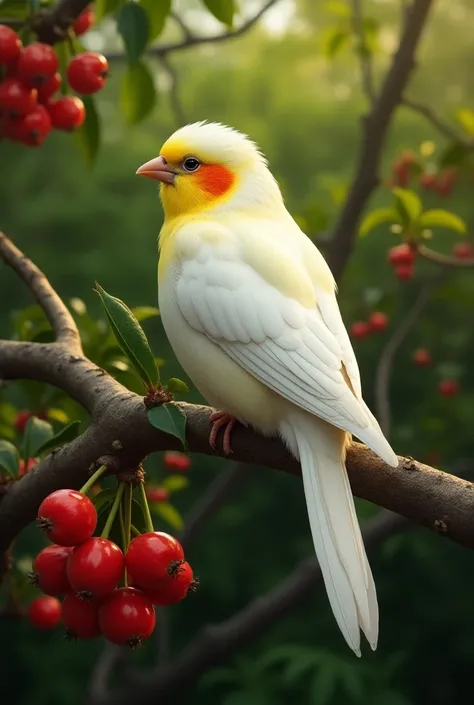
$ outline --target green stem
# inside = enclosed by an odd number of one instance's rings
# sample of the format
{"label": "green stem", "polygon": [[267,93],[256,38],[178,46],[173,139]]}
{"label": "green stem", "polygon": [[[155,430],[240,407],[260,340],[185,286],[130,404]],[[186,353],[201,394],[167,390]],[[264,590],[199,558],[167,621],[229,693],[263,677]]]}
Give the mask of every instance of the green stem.
{"label": "green stem", "polygon": [[121,537],[122,547],[124,555],[128,547],[127,539],[125,529],[124,519],[123,500],[124,495],[122,495],[122,500],[119,507],[119,517]]}
{"label": "green stem", "polygon": [[126,484],[124,499],[124,513],[125,547],[125,551],[127,550],[130,543],[131,537],[132,511],[132,487],[130,482]]}
{"label": "green stem", "polygon": [[140,482],[139,485],[140,497],[144,514],[146,526],[148,532],[154,532],[154,528],[146,494],[145,486],[144,482]]}
{"label": "green stem", "polygon": [[141,535],[141,533],[132,523],[131,526],[131,530],[134,535],[137,536]]}
{"label": "green stem", "polygon": [[120,482],[108,517],[105,525],[101,535],[102,538],[108,538],[111,529],[117,513],[125,486],[125,482]]}
{"label": "green stem", "polygon": [[97,471],[93,474],[80,490],[79,490],[81,494],[86,494],[90,489],[100,478],[108,469],[106,465],[101,465]]}

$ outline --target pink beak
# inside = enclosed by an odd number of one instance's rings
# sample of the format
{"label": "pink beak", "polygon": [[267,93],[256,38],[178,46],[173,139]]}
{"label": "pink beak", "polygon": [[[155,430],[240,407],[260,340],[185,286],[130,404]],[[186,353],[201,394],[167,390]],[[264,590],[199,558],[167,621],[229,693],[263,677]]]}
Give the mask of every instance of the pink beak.
{"label": "pink beak", "polygon": [[177,173],[168,165],[164,157],[159,156],[143,164],[137,169],[136,174],[141,175],[168,184],[173,184]]}

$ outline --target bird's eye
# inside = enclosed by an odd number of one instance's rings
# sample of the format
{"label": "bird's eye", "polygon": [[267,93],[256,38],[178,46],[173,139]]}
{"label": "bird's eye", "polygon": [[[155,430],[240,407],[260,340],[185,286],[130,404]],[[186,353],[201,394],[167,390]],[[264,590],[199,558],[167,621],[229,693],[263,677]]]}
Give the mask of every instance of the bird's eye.
{"label": "bird's eye", "polygon": [[187,157],[183,162],[183,167],[185,171],[189,172],[193,172],[197,170],[200,166],[200,162],[197,158],[193,157]]}

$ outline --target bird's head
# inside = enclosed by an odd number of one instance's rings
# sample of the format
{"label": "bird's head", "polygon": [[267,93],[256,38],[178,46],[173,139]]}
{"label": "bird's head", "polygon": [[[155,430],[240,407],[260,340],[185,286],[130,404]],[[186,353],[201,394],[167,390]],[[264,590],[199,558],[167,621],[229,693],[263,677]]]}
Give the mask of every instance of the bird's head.
{"label": "bird's head", "polygon": [[232,208],[233,209],[250,210],[256,207],[274,207],[281,199],[279,188],[266,166],[266,161],[254,143],[244,135],[228,127],[215,123],[200,122],[188,125],[176,131],[163,145],[158,156],[140,166],[136,173],[162,182],[160,192],[166,218]]}

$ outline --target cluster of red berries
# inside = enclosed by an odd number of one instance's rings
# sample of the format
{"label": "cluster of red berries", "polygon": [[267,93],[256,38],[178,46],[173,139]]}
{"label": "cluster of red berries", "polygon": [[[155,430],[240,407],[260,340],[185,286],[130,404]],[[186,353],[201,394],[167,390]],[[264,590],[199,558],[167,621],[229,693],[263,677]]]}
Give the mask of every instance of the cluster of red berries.
{"label": "cluster of red berries", "polygon": [[456,170],[453,168],[446,168],[437,173],[422,173],[420,176],[420,186],[425,189],[432,191],[441,197],[448,197],[452,192],[457,180],[458,175]]}
{"label": "cluster of red berries", "polygon": [[[178,603],[195,590],[198,583],[177,539],[163,532],[149,532],[135,536],[124,553],[119,546],[104,536],[93,536],[98,518],[94,503],[84,494],[70,489],[56,490],[42,501],[38,511],[38,524],[53,543],[42,550],[34,559],[31,581],[49,597],[38,598],[30,605],[29,618],[39,628],[50,628],[61,620],[70,638],[91,639],[102,634],[111,642],[120,645],[138,646],[151,635],[155,627],[155,605],[167,606]],[[126,574],[125,587],[119,587]],[[61,604],[57,597],[63,597]]]}
{"label": "cluster of red berries", "polygon": [[[439,382],[438,386],[438,390],[441,396],[449,398],[457,395],[461,389],[459,383],[456,379],[446,378]],[[413,363],[421,367],[429,367],[432,363],[432,357],[428,349],[424,348],[418,348],[413,352],[412,357]]]}
{"label": "cluster of red berries", "polygon": [[406,187],[419,168],[417,164],[417,157],[410,151],[405,151],[394,163],[392,169],[392,174],[387,183],[388,187]]}
{"label": "cluster of red berries", "polygon": [[360,320],[353,323],[350,328],[350,334],[353,339],[366,339],[369,335],[385,331],[389,325],[389,319],[387,315],[382,312],[376,311],[370,315],[367,321]]}
{"label": "cluster of red berries", "polygon": [[[54,97],[63,82],[59,70],[59,59],[53,47],[36,41],[23,48],[21,40],[17,33],[6,25],[0,25],[0,101],[0,137],[31,146],[40,146],[53,128],[58,130],[71,131],[81,126],[85,119],[86,113],[84,103],[79,97],[67,95],[58,98]],[[103,55],[92,52],[83,52],[73,57],[67,68],[67,81],[70,88],[81,95],[93,94],[104,87],[108,71],[108,63]],[[91,10],[87,10],[77,20],[79,33],[83,33],[85,27],[91,20]]]}
{"label": "cluster of red berries", "polygon": [[388,261],[394,269],[395,275],[399,280],[408,280],[412,278],[415,272],[414,268],[414,264],[416,257],[416,249],[412,247],[409,243],[402,243],[391,248],[388,253]]}

